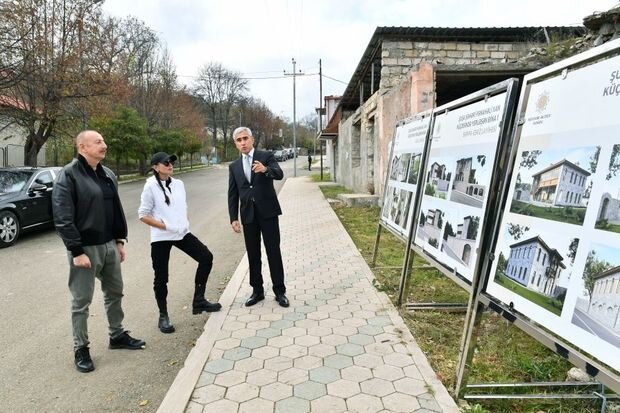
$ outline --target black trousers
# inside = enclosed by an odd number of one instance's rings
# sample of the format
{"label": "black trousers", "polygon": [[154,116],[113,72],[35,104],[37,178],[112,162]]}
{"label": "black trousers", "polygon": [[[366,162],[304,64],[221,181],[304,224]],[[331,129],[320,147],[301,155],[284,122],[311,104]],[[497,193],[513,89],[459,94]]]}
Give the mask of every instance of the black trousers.
{"label": "black trousers", "polygon": [[278,216],[266,219],[262,218],[255,208],[255,220],[251,223],[245,223],[243,226],[243,233],[248,257],[250,272],[250,283],[255,293],[264,293],[262,272],[261,249],[261,235],[264,242],[273,286],[273,290],[276,295],[280,295],[286,292],[284,281],[284,273],[281,253],[280,248],[280,240],[279,221]]}
{"label": "black trousers", "polygon": [[206,285],[207,280],[213,265],[213,256],[209,249],[198,238],[189,232],[182,240],[172,241],[159,241],[151,243],[151,255],[154,274],[154,288],[155,296],[160,311],[167,312],[166,300],[168,291],[167,286],[169,275],[169,261],[171,248],[175,246],[198,262],[195,278],[195,285]]}

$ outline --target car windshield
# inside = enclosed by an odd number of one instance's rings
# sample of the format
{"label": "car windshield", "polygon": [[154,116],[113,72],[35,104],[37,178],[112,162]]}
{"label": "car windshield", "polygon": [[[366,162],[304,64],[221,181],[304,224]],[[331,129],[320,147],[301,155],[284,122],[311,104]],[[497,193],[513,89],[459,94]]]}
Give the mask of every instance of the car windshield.
{"label": "car windshield", "polygon": [[21,191],[24,187],[34,172],[28,171],[4,171],[0,171],[0,194],[8,193],[12,193]]}

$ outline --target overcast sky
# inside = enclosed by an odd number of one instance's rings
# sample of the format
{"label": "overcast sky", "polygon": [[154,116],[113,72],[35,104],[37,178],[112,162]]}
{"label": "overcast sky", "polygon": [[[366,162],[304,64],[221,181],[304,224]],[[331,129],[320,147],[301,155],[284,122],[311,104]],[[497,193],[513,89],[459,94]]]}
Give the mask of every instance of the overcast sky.
{"label": "overcast sky", "polygon": [[169,48],[173,57],[181,83],[191,85],[201,65],[211,62],[217,62],[249,79],[250,94],[264,101],[274,114],[293,119],[293,78],[283,76],[284,72],[292,73],[292,57],[297,61],[297,69],[306,75],[296,79],[297,120],[312,112],[319,106],[318,61],[322,58],[323,72],[323,95],[342,95],[373,33],[377,26],[440,27],[511,27],[580,25],[584,17],[596,11],[604,11],[619,4],[619,0],[522,0],[518,1],[482,0],[265,0],[105,0],[103,11],[118,17],[132,15],[143,21],[156,32]]}

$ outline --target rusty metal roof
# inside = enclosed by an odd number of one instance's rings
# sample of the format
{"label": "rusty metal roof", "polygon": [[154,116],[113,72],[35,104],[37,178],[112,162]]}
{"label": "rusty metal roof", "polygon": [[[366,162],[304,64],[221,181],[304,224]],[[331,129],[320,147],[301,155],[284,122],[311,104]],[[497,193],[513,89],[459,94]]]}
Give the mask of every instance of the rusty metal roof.
{"label": "rusty metal roof", "polygon": [[571,37],[581,36],[585,34],[585,28],[581,26],[561,26],[559,27],[530,27],[454,28],[430,27],[377,27],[352,76],[343,94],[343,98],[339,105],[345,110],[356,110],[360,105],[359,88],[360,84],[364,84],[364,101],[370,97],[371,72],[370,67],[373,62],[379,64],[378,69],[374,71],[374,81],[375,89],[378,89],[381,76],[381,52],[383,40],[398,41],[439,41],[490,42],[534,42],[545,43],[548,36],[561,39]]}

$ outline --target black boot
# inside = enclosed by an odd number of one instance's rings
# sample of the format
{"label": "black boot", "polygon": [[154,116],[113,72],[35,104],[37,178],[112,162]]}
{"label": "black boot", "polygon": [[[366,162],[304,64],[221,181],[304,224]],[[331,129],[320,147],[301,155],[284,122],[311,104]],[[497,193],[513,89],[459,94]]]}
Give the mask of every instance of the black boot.
{"label": "black boot", "polygon": [[76,369],[80,372],[85,373],[93,371],[95,368],[89,352],[89,347],[83,347],[75,350],[75,363]]}
{"label": "black boot", "polygon": [[160,313],[158,322],[158,326],[161,332],[167,334],[173,333],[175,330],[174,326],[171,324],[167,313]]}
{"label": "black boot", "polygon": [[204,297],[206,286],[205,284],[195,284],[195,291],[192,305],[193,309],[193,314],[199,314],[202,312],[215,312],[221,310],[221,304],[217,303],[212,303],[206,300]]}

